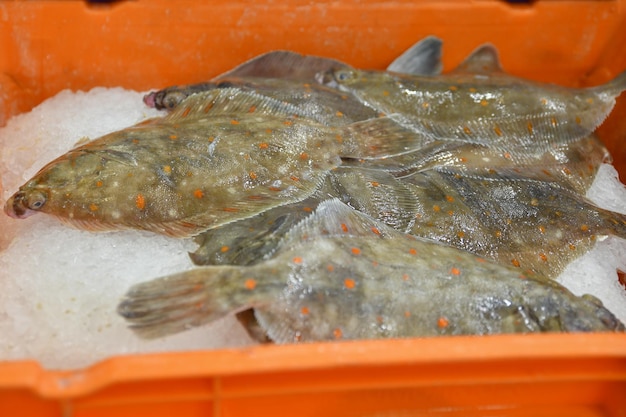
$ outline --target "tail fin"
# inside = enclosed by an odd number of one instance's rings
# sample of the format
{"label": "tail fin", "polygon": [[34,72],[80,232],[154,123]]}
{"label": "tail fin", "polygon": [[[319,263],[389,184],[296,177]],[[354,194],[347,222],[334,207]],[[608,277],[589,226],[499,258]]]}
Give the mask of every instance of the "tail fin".
{"label": "tail fin", "polygon": [[120,315],[127,319],[132,329],[142,338],[151,339],[176,333],[211,322],[227,315],[253,306],[258,297],[255,279],[241,275],[245,268],[220,266],[200,268],[135,285],[128,291],[117,310]]}

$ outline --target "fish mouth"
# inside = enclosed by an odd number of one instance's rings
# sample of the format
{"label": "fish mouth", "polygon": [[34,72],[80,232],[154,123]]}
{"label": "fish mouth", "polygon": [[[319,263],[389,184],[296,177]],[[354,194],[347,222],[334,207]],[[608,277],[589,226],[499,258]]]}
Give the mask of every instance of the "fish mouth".
{"label": "fish mouth", "polygon": [[4,212],[10,217],[17,219],[23,219],[29,217],[37,212],[27,207],[25,203],[25,194],[22,192],[17,192],[7,201],[4,207]]}
{"label": "fish mouth", "polygon": [[149,92],[151,93],[147,94],[143,97],[143,101],[147,106],[151,108],[155,108],[156,106],[156,96],[157,92]]}

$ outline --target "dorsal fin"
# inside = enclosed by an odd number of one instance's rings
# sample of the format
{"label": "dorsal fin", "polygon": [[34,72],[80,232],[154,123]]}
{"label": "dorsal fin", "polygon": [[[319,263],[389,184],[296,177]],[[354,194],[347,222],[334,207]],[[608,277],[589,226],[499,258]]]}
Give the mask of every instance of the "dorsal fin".
{"label": "dorsal fin", "polygon": [[428,36],[415,44],[398,57],[387,67],[387,71],[395,72],[414,75],[433,76],[440,74],[442,67],[441,59],[442,53],[442,40],[434,36]]}
{"label": "dorsal fin", "polygon": [[303,111],[294,105],[249,91],[244,90],[237,88],[226,88],[222,89],[215,89],[191,95],[183,101],[169,114],[163,118],[163,121],[172,122],[177,122],[202,117],[246,114],[253,111],[257,114],[277,114],[290,116],[293,115],[304,116]]}
{"label": "dorsal fin", "polygon": [[217,80],[228,77],[253,77],[280,78],[294,80],[314,81],[315,74],[332,69],[344,68],[350,66],[340,61],[316,56],[299,54],[295,52],[279,50],[266,53],[256,57],[215,78]]}
{"label": "dorsal fin", "polygon": [[471,53],[453,72],[456,73],[468,73],[489,75],[503,71],[499,60],[499,55],[497,49],[491,44],[485,44],[480,46]]}

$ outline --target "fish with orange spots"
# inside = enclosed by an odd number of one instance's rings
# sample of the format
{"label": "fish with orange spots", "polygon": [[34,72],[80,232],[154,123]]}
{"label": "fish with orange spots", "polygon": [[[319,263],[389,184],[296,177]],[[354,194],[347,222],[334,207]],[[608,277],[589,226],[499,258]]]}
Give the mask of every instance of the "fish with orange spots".
{"label": "fish with orange spots", "polygon": [[76,227],[91,230],[140,229],[177,237],[191,236],[214,227],[261,213],[271,208],[306,199],[319,187],[328,171],[340,165],[342,158],[383,158],[410,151],[420,146],[404,129],[386,116],[332,128],[304,116],[298,107],[250,92],[233,89],[216,89],[190,97],[173,113],[107,135],[71,150],[44,167],[6,202],[5,212],[12,217],[23,218],[38,212],[51,214]]}
{"label": "fish with orange spots", "polygon": [[[144,102],[147,106],[159,109],[174,110],[187,96],[217,88],[240,88],[265,95],[297,105],[305,105],[311,108],[311,114],[325,119],[332,124],[335,120],[332,115],[337,116],[337,109],[341,107],[341,113],[346,115],[348,120],[363,120],[375,116],[376,112],[351,96],[340,93],[333,89],[324,88],[314,81],[317,73],[340,67],[348,67],[344,62],[324,57],[299,54],[295,52],[278,50],[266,53],[253,58],[231,70],[216,77],[209,82],[179,86],[173,86],[149,93],[144,98]],[[428,36],[412,46],[389,65],[388,70],[403,73],[419,75],[438,75],[441,70],[441,57],[442,41],[434,36]]]}
{"label": "fish with orange spots", "polygon": [[512,153],[533,154],[546,152],[555,145],[574,141],[590,134],[603,122],[615,104],[615,100],[626,88],[626,71],[604,85],[578,89],[534,82],[509,75],[502,71],[495,48],[489,44],[479,48],[452,72],[434,77],[402,74],[385,71],[368,71],[342,66],[321,72],[316,76],[319,83],[353,95],[369,106],[383,113],[400,115],[398,121],[412,127],[415,132],[433,140],[450,140],[476,144],[508,151]]}
{"label": "fish with orange spots", "polygon": [[208,323],[224,316],[252,308],[260,326],[271,340],[281,343],[328,340],[525,332],[551,332],[624,331],[624,326],[592,296],[577,297],[555,282],[544,279],[524,276],[518,269],[489,262],[470,253],[434,242],[403,234],[353,209],[336,199],[329,199],[320,204],[315,212],[292,228],[283,238],[274,256],[252,266],[221,266],[199,267],[188,271],[136,285],[129,290],[117,309],[141,338],[156,338]]}

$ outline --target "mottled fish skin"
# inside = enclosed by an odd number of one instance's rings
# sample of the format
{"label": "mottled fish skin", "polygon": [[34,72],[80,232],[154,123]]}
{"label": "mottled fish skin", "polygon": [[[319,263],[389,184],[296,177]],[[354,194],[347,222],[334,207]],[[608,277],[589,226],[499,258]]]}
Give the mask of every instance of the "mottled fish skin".
{"label": "mottled fish skin", "polygon": [[[144,98],[144,102],[147,106],[159,109],[171,110],[190,95],[216,88],[237,87],[249,89],[294,104],[302,104],[305,100],[309,106],[314,105],[329,109],[326,117],[331,120],[339,108],[349,118],[351,111],[371,113],[360,117],[352,117],[352,121],[365,120],[375,116],[374,110],[363,105],[353,97],[322,89],[315,81],[316,74],[330,69],[349,68],[347,64],[340,61],[316,56],[304,55],[289,51],[272,51],[254,58],[225,73],[220,75],[209,82],[180,86],[173,86],[147,94]],[[396,72],[419,75],[438,75],[442,69],[441,58],[442,41],[434,36],[428,36],[411,47],[389,65],[388,70]],[[338,100],[337,106],[332,105]]]}
{"label": "mottled fish skin", "polygon": [[411,139],[402,128],[388,118],[380,118],[348,125],[334,130],[305,117],[295,106],[236,89],[218,89],[190,97],[174,112],[165,117],[113,133],[74,149],[47,165],[15,194],[4,207],[8,215],[19,218],[37,211],[52,214],[77,227],[93,230],[106,230],[128,228],[142,229],[177,237],[190,236],[213,227],[260,213],[270,208],[302,200],[311,195],[319,186],[327,171],[339,165],[342,157],[384,158],[389,155],[411,151],[420,144],[408,144]]}
{"label": "mottled fish skin", "polygon": [[399,233],[332,198],[321,204],[315,213],[288,232],[274,258],[255,265],[203,267],[137,285],[131,288],[117,309],[138,335],[145,338],[156,338],[208,323],[226,315],[253,308],[261,326],[276,343],[331,340],[473,334],[544,332],[624,331],[624,326],[596,300],[575,296],[555,282],[525,276],[517,269],[494,264],[467,252]]}
{"label": "mottled fish skin", "polygon": [[401,122],[409,124],[416,132],[433,139],[454,140],[478,144],[511,152],[543,153],[555,146],[585,137],[601,124],[614,106],[616,97],[626,88],[626,71],[604,85],[590,88],[576,89],[538,83],[511,76],[501,70],[496,51],[492,46],[487,45],[478,49],[454,72],[436,77],[413,76],[382,71],[366,71],[343,67],[320,73],[317,78],[320,83],[354,95],[367,105],[383,113],[402,114]]}
{"label": "mottled fish skin", "polygon": [[609,236],[626,237],[626,216],[598,208],[579,194],[554,182],[533,179],[510,172],[495,172],[489,175],[468,175],[453,169],[442,168],[418,174],[403,181],[419,203],[414,223],[409,233],[461,248],[503,264],[517,267],[527,275],[533,274],[556,278],[569,263],[591,249],[599,239]]}

